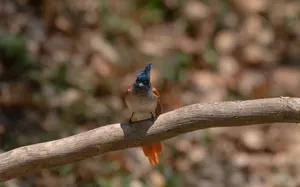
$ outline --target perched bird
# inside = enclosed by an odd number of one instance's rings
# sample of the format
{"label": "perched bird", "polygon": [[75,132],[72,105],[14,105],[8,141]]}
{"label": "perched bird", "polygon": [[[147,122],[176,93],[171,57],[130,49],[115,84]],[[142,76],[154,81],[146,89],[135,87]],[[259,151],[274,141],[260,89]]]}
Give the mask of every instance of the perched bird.
{"label": "perched bird", "polygon": [[[134,83],[128,88],[124,98],[125,102],[132,114],[129,120],[131,124],[134,117],[138,120],[142,120],[151,118],[154,121],[162,112],[162,108],[160,100],[160,96],[156,88],[151,85],[150,78],[150,72],[152,65],[150,62],[138,75]],[[159,161],[158,154],[162,153],[162,144],[159,142],[151,144],[142,146],[143,152],[148,158],[151,165],[156,165]]]}

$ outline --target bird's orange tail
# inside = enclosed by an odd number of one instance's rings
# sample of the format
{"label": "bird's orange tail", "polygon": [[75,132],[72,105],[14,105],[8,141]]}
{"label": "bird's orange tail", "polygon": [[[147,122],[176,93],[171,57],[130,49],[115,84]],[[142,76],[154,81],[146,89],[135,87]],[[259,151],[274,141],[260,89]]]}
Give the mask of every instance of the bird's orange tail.
{"label": "bird's orange tail", "polygon": [[147,156],[151,165],[154,165],[158,163],[159,162],[158,153],[159,155],[162,151],[162,145],[159,141],[159,143],[156,143],[142,146],[143,151],[145,155],[146,156]]}

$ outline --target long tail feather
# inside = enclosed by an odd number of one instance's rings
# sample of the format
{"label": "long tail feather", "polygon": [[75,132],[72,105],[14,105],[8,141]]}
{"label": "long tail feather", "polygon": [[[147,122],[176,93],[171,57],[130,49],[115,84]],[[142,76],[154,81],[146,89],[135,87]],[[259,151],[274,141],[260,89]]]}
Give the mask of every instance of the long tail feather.
{"label": "long tail feather", "polygon": [[162,151],[162,144],[160,142],[158,143],[147,145],[142,146],[143,151],[145,155],[146,156],[147,156],[151,165],[154,165],[158,163],[159,161],[158,153],[159,155]]}

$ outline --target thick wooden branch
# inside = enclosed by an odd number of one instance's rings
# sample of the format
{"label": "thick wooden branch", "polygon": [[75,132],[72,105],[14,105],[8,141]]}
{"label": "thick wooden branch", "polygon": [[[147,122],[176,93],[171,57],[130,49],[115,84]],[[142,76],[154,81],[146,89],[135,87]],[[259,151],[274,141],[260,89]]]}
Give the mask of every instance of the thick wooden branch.
{"label": "thick wooden branch", "polygon": [[133,147],[140,146],[146,143],[168,139],[181,134],[201,129],[216,127],[225,127],[284,122],[293,123],[300,123],[300,98],[293,98],[284,97],[280,98],[265,99],[242,101],[224,102],[209,104],[196,104],[177,109],[162,115],[158,118],[154,124],[150,121],[144,121],[135,123],[131,126],[127,123],[112,124],[100,127],[95,129],[62,139],[22,147],[0,154],[0,181],[4,181],[36,171],[43,169],[74,162],[108,152]]}

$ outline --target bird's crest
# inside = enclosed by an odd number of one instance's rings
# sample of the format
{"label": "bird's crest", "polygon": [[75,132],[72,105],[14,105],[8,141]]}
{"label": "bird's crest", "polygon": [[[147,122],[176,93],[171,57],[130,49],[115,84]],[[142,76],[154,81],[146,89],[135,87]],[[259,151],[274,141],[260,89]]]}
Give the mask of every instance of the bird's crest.
{"label": "bird's crest", "polygon": [[152,63],[150,63],[143,69],[145,70],[143,70],[138,74],[137,79],[142,80],[146,80],[144,79],[148,80],[146,79],[150,80],[150,71],[152,67]]}

